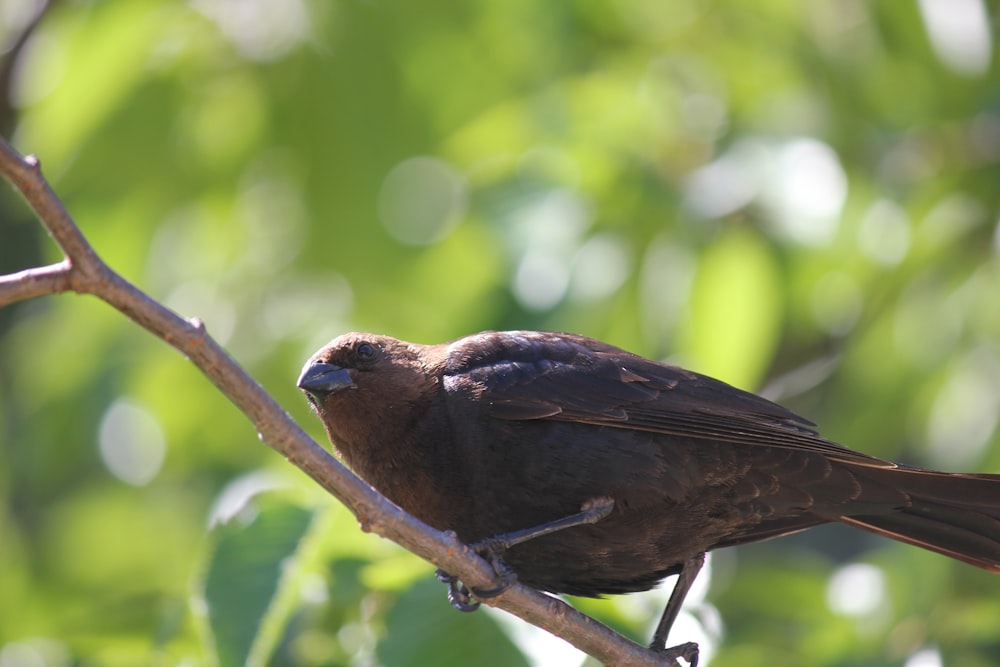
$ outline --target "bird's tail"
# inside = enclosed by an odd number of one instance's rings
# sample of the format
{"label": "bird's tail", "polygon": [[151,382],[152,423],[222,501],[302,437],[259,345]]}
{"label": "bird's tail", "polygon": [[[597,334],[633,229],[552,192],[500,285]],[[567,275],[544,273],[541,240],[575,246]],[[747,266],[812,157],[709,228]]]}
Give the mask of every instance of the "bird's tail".
{"label": "bird's tail", "polygon": [[893,488],[902,493],[906,501],[886,512],[854,514],[838,517],[841,522],[934,551],[991,571],[1000,572],[1000,475],[985,475],[945,473],[903,467],[895,468],[872,468],[854,471],[859,478],[867,478],[874,484]]}

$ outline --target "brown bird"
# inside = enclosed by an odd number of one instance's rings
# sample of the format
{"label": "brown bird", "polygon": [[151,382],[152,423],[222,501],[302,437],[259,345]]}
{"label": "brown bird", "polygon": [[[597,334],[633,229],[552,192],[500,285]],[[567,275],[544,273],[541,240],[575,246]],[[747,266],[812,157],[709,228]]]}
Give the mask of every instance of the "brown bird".
{"label": "brown bird", "polygon": [[[953,474],[907,467],[848,449],[819,436],[811,423],[775,403],[697,373],[646,359],[607,344],[575,334],[513,331],[480,333],[437,345],[412,344],[381,335],[349,333],[332,340],[308,361],[298,381],[347,464],[388,498],[434,528],[451,530],[492,560],[500,575],[544,591],[590,596],[648,590],[669,575],[680,575],[653,639],[653,647],[696,664],[696,644],[665,648],[668,631],[708,551],[779,536],[828,522],[840,522],[928,549],[1000,573],[1000,475]],[[445,574],[457,607],[474,608],[466,589]],[[483,598],[499,591],[471,591]]]}

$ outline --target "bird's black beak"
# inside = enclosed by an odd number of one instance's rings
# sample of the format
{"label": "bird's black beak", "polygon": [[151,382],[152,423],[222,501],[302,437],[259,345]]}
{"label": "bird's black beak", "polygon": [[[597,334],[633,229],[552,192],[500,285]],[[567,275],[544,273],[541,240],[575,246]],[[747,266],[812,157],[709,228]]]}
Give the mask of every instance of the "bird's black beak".
{"label": "bird's black beak", "polygon": [[328,395],[344,389],[356,387],[348,369],[322,362],[315,362],[306,364],[297,382],[297,386],[306,392],[313,401],[318,404],[322,402],[323,398]]}

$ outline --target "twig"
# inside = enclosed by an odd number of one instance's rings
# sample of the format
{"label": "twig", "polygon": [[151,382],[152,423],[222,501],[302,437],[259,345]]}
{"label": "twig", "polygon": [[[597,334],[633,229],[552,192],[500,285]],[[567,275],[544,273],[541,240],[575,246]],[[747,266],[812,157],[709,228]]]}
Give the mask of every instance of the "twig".
{"label": "twig", "polygon": [[65,260],[56,264],[29,269],[12,274],[0,275],[0,307],[19,301],[62,292],[70,290],[70,263]]}
{"label": "twig", "polygon": [[[384,498],[310,438],[256,381],[244,371],[208,333],[199,319],[185,320],[125,280],[100,259],[42,175],[37,158],[21,156],[0,137],[0,171],[23,196],[67,258],[62,262],[0,277],[0,307],[21,300],[68,291],[96,296],[184,354],[244,413],[257,428],[260,438],[347,506],[366,529],[387,538],[458,577],[468,585],[487,590],[498,585],[492,568],[452,534],[428,527]],[[664,657],[627,639],[565,603],[517,583],[496,598],[484,601],[549,631],[610,666],[664,667]]]}

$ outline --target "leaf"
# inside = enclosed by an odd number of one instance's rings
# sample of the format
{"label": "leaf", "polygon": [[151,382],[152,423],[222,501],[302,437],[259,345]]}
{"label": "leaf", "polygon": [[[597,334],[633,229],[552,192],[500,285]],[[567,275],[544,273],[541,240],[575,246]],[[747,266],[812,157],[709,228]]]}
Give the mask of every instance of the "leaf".
{"label": "leaf", "polygon": [[775,260],[765,243],[755,234],[745,230],[728,230],[720,240],[705,251],[696,273],[689,314],[682,325],[680,336],[680,347],[685,363],[692,369],[724,380],[739,387],[751,389],[759,383],[774,354],[780,330],[782,289]]}
{"label": "leaf", "polygon": [[393,667],[425,667],[430,664],[439,667],[474,665],[481,667],[528,667],[528,661],[494,620],[483,611],[467,614],[458,612],[447,603],[445,586],[432,579],[425,579],[414,586],[400,598],[386,618],[386,636],[377,646],[377,653],[380,663]]}
{"label": "leaf", "polygon": [[223,667],[266,664],[281,636],[291,611],[289,595],[300,565],[296,555],[312,520],[312,511],[272,496],[255,496],[242,511],[224,523],[218,524],[211,533],[215,543],[207,568],[202,592],[217,663]]}

